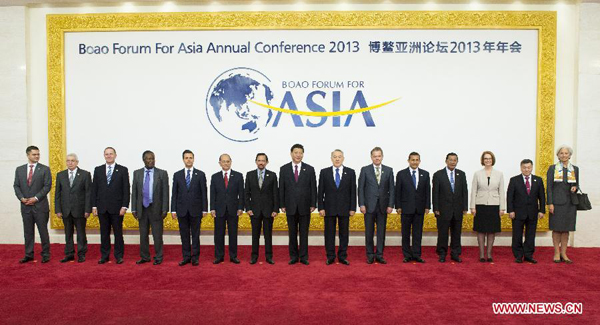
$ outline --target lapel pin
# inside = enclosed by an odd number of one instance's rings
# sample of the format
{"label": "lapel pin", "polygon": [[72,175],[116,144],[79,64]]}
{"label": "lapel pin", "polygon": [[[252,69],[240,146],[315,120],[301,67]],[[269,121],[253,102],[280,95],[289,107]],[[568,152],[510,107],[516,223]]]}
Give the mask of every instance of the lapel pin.
{"label": "lapel pin", "polygon": [[422,174],[419,176],[423,177],[425,175]]}
{"label": "lapel pin", "polygon": [[306,171],[306,169],[301,169],[304,171]]}
{"label": "lapel pin", "polygon": [[194,173],[194,175],[199,175],[196,173]]}
{"label": "lapel pin", "polygon": [[115,172],[118,172],[118,169],[116,169]]}
{"label": "lapel pin", "polygon": [[538,180],[534,179],[534,183],[535,182]]}
{"label": "lapel pin", "polygon": [[345,175],[348,173],[344,172],[344,176]]}
{"label": "lapel pin", "polygon": [[271,175],[267,174],[266,173],[266,177],[269,177]]}

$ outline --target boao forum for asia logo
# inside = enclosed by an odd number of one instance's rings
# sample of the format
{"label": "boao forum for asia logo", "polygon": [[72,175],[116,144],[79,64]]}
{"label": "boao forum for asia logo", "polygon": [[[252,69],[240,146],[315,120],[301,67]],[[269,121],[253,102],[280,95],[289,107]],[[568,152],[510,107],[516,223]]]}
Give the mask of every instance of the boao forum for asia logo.
{"label": "boao forum for asia logo", "polygon": [[[277,127],[282,116],[290,116],[295,127],[320,127],[326,125],[332,127],[348,127],[352,120],[353,115],[360,113],[367,127],[376,127],[370,111],[382,107],[398,100],[398,98],[376,105],[368,106],[362,90],[356,90],[350,109],[340,110],[341,90],[315,89],[297,103],[306,103],[306,108],[298,106],[291,89],[286,91],[278,107],[273,104],[275,96],[271,88],[271,80],[263,73],[255,69],[244,67],[237,67],[224,72],[215,79],[209,88],[206,99],[206,113],[211,124],[218,133],[229,140],[237,142],[250,142],[258,139],[260,131],[268,127]],[[331,97],[332,107],[326,108],[316,102],[323,102],[327,97]],[[298,88],[308,88],[297,83]],[[332,122],[326,123],[330,117]]]}

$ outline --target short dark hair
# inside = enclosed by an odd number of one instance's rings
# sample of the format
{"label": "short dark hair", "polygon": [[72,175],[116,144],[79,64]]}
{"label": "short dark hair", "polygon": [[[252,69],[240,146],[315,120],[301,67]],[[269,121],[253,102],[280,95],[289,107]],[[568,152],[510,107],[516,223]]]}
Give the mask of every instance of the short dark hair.
{"label": "short dark hair", "polygon": [[446,155],[446,159],[447,161],[450,156],[455,156],[458,160],[458,155],[456,153],[452,152],[451,152]]}
{"label": "short dark hair", "polygon": [[147,151],[144,151],[142,155],[142,159],[144,159],[147,154],[151,154],[153,155],[155,154],[151,151],[149,150],[145,150]]}
{"label": "short dark hair", "polygon": [[34,150],[38,150],[39,152],[39,148],[36,146],[30,145],[32,146],[28,146],[26,149],[26,154],[30,154],[29,153]]}
{"label": "short dark hair", "polygon": [[296,143],[298,144],[294,144],[291,148],[290,152],[293,152],[295,148],[296,149],[301,149],[304,154],[304,146],[300,144]]}
{"label": "short dark hair", "polygon": [[255,161],[257,160],[259,156],[264,156],[267,162],[268,162],[268,157],[266,153],[261,153],[263,152],[259,153],[256,155]]}
{"label": "short dark hair", "polygon": [[115,148],[108,146],[110,147],[107,147],[103,150],[105,151],[109,149],[112,149],[116,155],[116,149],[113,149]]}
{"label": "short dark hair", "polygon": [[185,156],[185,154],[191,154],[194,158],[194,154],[191,150],[187,149],[183,151],[182,156],[182,160]]}
{"label": "short dark hair", "polygon": [[376,147],[373,148],[370,153],[371,155],[372,156],[374,152],[378,151],[381,152],[382,156],[383,155],[383,151],[381,147],[376,146]]}
{"label": "short dark hair", "polygon": [[412,158],[410,157],[413,156],[418,156],[420,160],[420,154],[418,152],[414,152],[414,151],[409,154],[408,159]]}
{"label": "short dark hair", "polygon": [[520,164],[522,165],[527,164],[532,164],[533,166],[533,161],[530,159],[523,159]]}

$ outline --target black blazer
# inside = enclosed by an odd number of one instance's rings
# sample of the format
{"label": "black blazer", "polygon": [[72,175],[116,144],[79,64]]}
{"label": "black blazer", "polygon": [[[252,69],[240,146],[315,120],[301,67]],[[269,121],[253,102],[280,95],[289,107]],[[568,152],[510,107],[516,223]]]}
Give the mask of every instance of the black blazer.
{"label": "black blazer", "polygon": [[127,167],[121,165],[115,164],[112,175],[110,185],[107,184],[106,169],[106,164],[95,167],[92,186],[92,207],[96,207],[99,214],[102,213],[119,214],[121,207],[128,207],[130,202],[130,181]]}
{"label": "black blazer", "polygon": [[526,219],[528,216],[537,218],[538,212],[545,213],[545,193],[544,184],[542,178],[531,174],[530,182],[531,186],[530,194],[528,196],[523,176],[521,174],[511,178],[509,184],[507,192],[507,211],[510,213],[515,211],[515,219]]}
{"label": "black blazer", "polygon": [[212,175],[210,187],[210,209],[216,211],[216,217],[224,217],[227,211],[229,215],[237,215],[237,210],[244,210],[244,182],[242,174],[234,170],[230,170],[228,183],[228,187],[225,188],[223,173],[224,172],[220,171]]}
{"label": "black blazer", "polygon": [[356,193],[356,175],[354,170],[344,165],[339,188],[336,187],[333,167],[324,168],[320,171],[318,191],[318,206],[319,210],[325,210],[326,216],[349,216],[349,211],[356,211],[357,198]]}
{"label": "black blazer", "polygon": [[418,187],[415,189],[412,178],[412,173],[410,168],[406,168],[406,169],[399,171],[396,178],[396,187],[395,191],[396,199],[395,201],[397,209],[402,209],[402,214],[424,214],[425,209],[430,209],[431,205],[431,189],[429,172],[419,169],[416,175],[418,178]]}
{"label": "black blazer", "polygon": [[301,215],[311,215],[310,207],[317,208],[317,187],[316,176],[314,168],[306,163],[302,162],[298,182],[295,182],[292,162],[283,165],[280,169],[279,189],[280,201],[280,207],[286,209],[286,214],[292,215],[297,213]]}
{"label": "black blazer", "polygon": [[52,176],[49,167],[38,162],[32,178],[32,182],[29,186],[27,183],[27,178],[29,170],[28,164],[22,165],[16,168],[15,174],[14,185],[13,185],[16,197],[20,200],[26,198],[36,197],[39,200],[32,206],[28,206],[21,202],[21,212],[26,213],[32,211],[44,212],[45,213],[49,212],[49,205],[47,195],[50,191],[52,186]]}
{"label": "black blazer", "polygon": [[445,167],[435,173],[433,177],[433,186],[432,190],[433,206],[434,211],[439,211],[441,215],[437,217],[446,220],[450,220],[453,215],[462,216],[463,211],[468,211],[468,196],[467,181],[465,173],[462,170],[454,169],[455,173],[455,190],[453,194]]}
{"label": "black blazer", "polygon": [[77,172],[73,181],[73,186],[70,186],[69,179],[69,173],[68,169],[58,173],[56,178],[55,195],[55,213],[62,213],[64,218],[70,214],[75,218],[83,218],[85,213],[91,213],[92,208],[91,199],[91,189],[92,187],[91,174],[87,171],[78,168]]}
{"label": "black blazer", "polygon": [[186,170],[185,168],[173,174],[173,181],[171,203],[171,211],[176,213],[180,217],[185,217],[188,213],[192,216],[198,216],[202,217],[202,212],[208,212],[209,209],[208,204],[207,180],[206,179],[205,173],[197,169],[193,168],[190,184],[190,188],[188,190],[186,183]]}
{"label": "black blazer", "polygon": [[254,215],[253,217],[258,217],[261,215],[264,217],[270,217],[273,212],[279,213],[279,197],[277,175],[272,171],[265,169],[262,189],[259,187],[257,169],[248,172],[246,176],[245,189],[245,205],[246,211],[252,211]]}

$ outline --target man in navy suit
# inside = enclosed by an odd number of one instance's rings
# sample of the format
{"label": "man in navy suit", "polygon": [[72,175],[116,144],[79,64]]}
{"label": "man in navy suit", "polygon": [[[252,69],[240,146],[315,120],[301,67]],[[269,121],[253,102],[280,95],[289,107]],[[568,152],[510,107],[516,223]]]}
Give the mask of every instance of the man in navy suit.
{"label": "man in navy suit", "polygon": [[[507,204],[509,216],[512,220],[512,249],[516,263],[522,263],[523,260],[534,264],[538,262],[532,257],[535,250],[535,238],[538,219],[543,218],[545,211],[545,190],[542,178],[532,174],[533,166],[533,162],[529,159],[523,159],[520,165],[522,174],[512,177],[510,180],[507,192]],[[525,227],[525,241],[523,244],[523,231]]]}
{"label": "man in navy suit", "polygon": [[238,224],[239,216],[243,213],[245,203],[244,194],[244,184],[243,175],[237,171],[231,170],[231,157],[227,154],[222,154],[219,158],[219,163],[222,170],[212,175],[210,187],[210,202],[211,214],[215,219],[214,241],[215,243],[215,259],[213,264],[218,264],[224,262],[224,246],[225,228],[227,227],[229,239],[229,256],[232,263],[239,264],[240,262],[237,256],[237,240]]}
{"label": "man in navy suit", "polygon": [[[303,162],[304,148],[301,144],[294,144],[291,148],[291,154],[292,162],[285,164],[280,169],[279,190],[281,210],[286,213],[289,235],[289,248],[290,260],[288,264],[292,265],[299,261],[305,265],[309,265],[308,256],[308,237],[311,214],[316,208],[317,204],[317,188],[315,171],[313,167]],[[300,234],[300,245],[298,248],[298,230]]]}
{"label": "man in navy suit", "polygon": [[345,265],[349,265],[347,258],[347,250],[349,238],[349,218],[355,214],[356,208],[356,176],[354,170],[343,165],[344,157],[342,150],[336,149],[331,154],[331,158],[333,166],[322,169],[320,172],[318,192],[318,199],[319,213],[324,219],[325,229],[324,233],[327,258],[326,264],[329,265],[335,261],[335,245],[336,223],[339,229],[339,247],[337,256],[340,263]]}
{"label": "man in navy suit", "polygon": [[183,260],[179,262],[179,266],[183,266],[191,262],[193,266],[199,266],[200,242],[200,230],[202,217],[206,216],[208,209],[207,183],[205,173],[198,169],[194,168],[194,153],[189,150],[184,150],[182,156],[185,168],[174,174],[171,203],[172,218],[178,220],[180,234],[182,245],[182,250]]}
{"label": "man in navy suit", "polygon": [[[421,257],[421,245],[424,219],[424,215],[428,214],[431,204],[430,195],[431,189],[429,172],[419,168],[420,162],[420,155],[416,152],[410,152],[408,159],[409,167],[398,172],[396,179],[395,200],[397,212],[401,217],[403,262],[406,263],[414,260],[420,263],[426,262]],[[411,229],[412,231],[412,248],[411,245]]]}
{"label": "man in navy suit", "polygon": [[109,261],[111,246],[110,236],[111,227],[114,234],[114,254],[117,264],[122,264],[124,252],[123,227],[123,222],[124,216],[128,208],[130,199],[130,184],[128,171],[127,167],[114,163],[117,156],[115,148],[107,147],[104,151],[104,155],[106,163],[95,168],[92,186],[92,211],[95,216],[98,216],[100,222],[101,242],[101,258],[98,263],[103,264]]}

